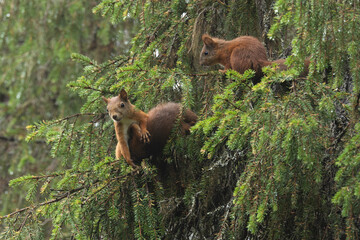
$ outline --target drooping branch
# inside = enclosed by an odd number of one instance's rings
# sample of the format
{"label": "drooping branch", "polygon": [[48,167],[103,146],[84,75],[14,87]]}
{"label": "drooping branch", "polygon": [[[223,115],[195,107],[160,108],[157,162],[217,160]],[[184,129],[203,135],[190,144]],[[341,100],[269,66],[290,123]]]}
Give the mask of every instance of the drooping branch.
{"label": "drooping branch", "polygon": [[[16,144],[21,142],[23,140],[17,139],[19,138],[12,137],[0,136],[0,141],[9,142],[16,143]],[[46,144],[46,141],[42,140],[37,140],[35,141],[34,142],[34,143],[39,144]]]}
{"label": "drooping branch", "polygon": [[[63,200],[63,199],[71,196],[86,188],[89,188],[101,182],[98,178],[97,180],[96,180],[90,184],[84,185],[80,187],[73,189],[69,190],[55,198],[38,204],[39,205],[25,207],[23,208],[6,215],[2,216],[0,216],[0,220],[3,219],[11,217],[19,213],[21,213],[25,211],[32,210],[36,209],[42,206],[48,205]],[[93,196],[105,187],[109,185],[111,183],[116,180],[122,179],[127,177],[133,175],[133,172],[130,172],[130,173],[112,178],[111,180],[106,180],[104,186],[89,197],[89,198]],[[52,174],[54,175],[38,176],[33,176],[32,179],[38,179],[46,177],[55,177],[60,175],[62,174]],[[86,201],[89,200],[88,198]]]}
{"label": "drooping branch", "polygon": [[[84,186],[74,189],[71,190],[56,198],[37,204],[39,205],[34,206],[30,206],[23,208],[11,213],[4,216],[0,216],[0,220],[3,219],[11,217],[16,214],[29,210],[38,208],[39,207],[58,202],[67,197],[74,194],[87,187],[88,187],[88,185],[84,185]],[[97,182],[95,180],[95,182],[93,184]]]}

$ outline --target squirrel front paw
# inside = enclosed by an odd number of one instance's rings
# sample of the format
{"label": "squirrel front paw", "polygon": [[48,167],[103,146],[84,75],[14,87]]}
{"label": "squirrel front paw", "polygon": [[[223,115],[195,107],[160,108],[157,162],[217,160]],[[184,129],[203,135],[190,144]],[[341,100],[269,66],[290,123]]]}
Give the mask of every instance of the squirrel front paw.
{"label": "squirrel front paw", "polygon": [[221,68],[219,71],[221,73],[226,73],[227,71],[227,69],[222,70]]}
{"label": "squirrel front paw", "polygon": [[149,143],[150,141],[150,136],[151,136],[149,132],[146,130],[145,130],[141,132],[141,141],[145,143]]}
{"label": "squirrel front paw", "polygon": [[132,167],[134,171],[137,171],[141,168],[139,166],[135,165],[132,159],[125,159],[128,164]]}

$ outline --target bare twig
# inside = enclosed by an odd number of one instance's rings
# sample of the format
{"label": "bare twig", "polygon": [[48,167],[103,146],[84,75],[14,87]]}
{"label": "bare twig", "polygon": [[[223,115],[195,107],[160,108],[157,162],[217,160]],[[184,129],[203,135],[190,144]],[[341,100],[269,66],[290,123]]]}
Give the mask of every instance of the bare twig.
{"label": "bare twig", "polygon": [[20,226],[17,231],[21,231],[21,230],[24,226],[29,216],[32,215],[32,212],[28,213],[30,214],[27,214],[24,220]]}
{"label": "bare twig", "polygon": [[61,119],[59,119],[53,122],[54,124],[57,123],[58,123],[69,120],[69,119],[76,118],[80,116],[95,116],[98,114],[92,113],[79,113],[75,114],[65,117]]}

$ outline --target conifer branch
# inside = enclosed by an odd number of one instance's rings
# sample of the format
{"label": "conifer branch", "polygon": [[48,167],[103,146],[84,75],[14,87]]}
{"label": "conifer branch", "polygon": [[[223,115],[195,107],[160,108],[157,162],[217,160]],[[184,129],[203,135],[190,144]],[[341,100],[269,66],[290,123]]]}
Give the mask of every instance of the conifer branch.
{"label": "conifer branch", "polygon": [[232,102],[228,99],[222,99],[224,100],[231,105],[236,109],[240,111],[245,112],[242,110],[238,107]]}
{"label": "conifer branch", "polygon": [[[23,140],[18,139],[14,137],[12,137],[0,136],[0,141],[10,142],[17,143],[21,142]],[[42,140],[37,140],[35,141],[34,142],[34,143],[39,144],[46,144],[46,141]]]}
{"label": "conifer branch", "polygon": [[[133,178],[132,180],[133,184],[135,193],[136,193],[136,205],[140,205],[140,195],[138,190],[137,189],[136,183],[135,182]],[[141,224],[140,219],[138,219],[138,223],[139,233],[140,237],[142,237],[142,228]]]}
{"label": "conifer branch", "polygon": [[227,5],[223,2],[219,0],[217,0],[217,2],[225,6]]}
{"label": "conifer branch", "polygon": [[86,86],[82,88],[85,89],[96,91],[103,93],[103,90],[94,88],[89,86]]}
{"label": "conifer branch", "polygon": [[113,181],[125,178],[131,175],[133,173],[129,173],[129,174],[122,175],[111,179],[106,181],[108,182],[94,192],[83,201],[83,204],[87,202],[94,196],[102,190],[111,184]]}
{"label": "conifer branch", "polygon": [[[66,191],[66,192],[53,199],[37,204],[39,205],[25,207],[23,208],[6,215],[2,216],[0,216],[0,220],[14,216],[16,214],[22,213],[22,212],[36,209],[42,206],[48,205],[53,203],[58,202],[67,197],[69,197],[86,188],[88,188],[100,182],[98,179],[96,180],[90,184],[79,187],[74,189],[68,190],[55,190],[58,191]],[[93,196],[99,192],[111,183],[116,180],[122,179],[127,177],[133,174],[133,172],[131,172],[124,175],[118,176],[109,180],[107,184],[106,184],[102,187],[89,196],[85,201],[86,202],[87,201]],[[44,178],[55,177],[65,175],[60,173],[58,174],[54,174],[42,176],[33,176],[27,179],[34,179],[36,180]],[[54,189],[51,190],[55,191]]]}
{"label": "conifer branch", "polygon": [[92,113],[79,113],[75,114],[65,117],[61,119],[59,119],[53,122],[54,124],[64,122],[62,121],[67,121],[73,118],[76,118],[80,116],[95,116],[98,114]]}
{"label": "conifer branch", "polygon": [[0,136],[0,140],[5,141],[12,142],[16,142],[17,140],[15,138],[11,137]]}
{"label": "conifer branch", "polygon": [[31,214],[32,216],[32,212],[29,212],[26,216],[21,225],[20,226],[17,231],[21,231],[21,230],[25,225],[25,224],[28,219]]}
{"label": "conifer branch", "polygon": [[359,109],[357,108],[359,108],[360,98],[360,94],[359,92],[356,96],[355,101],[353,108],[353,111],[356,119],[354,120],[357,121],[360,115]]}
{"label": "conifer branch", "polygon": [[349,128],[349,127],[351,124],[351,122],[347,122],[349,123],[344,127],[343,131],[340,132],[335,138],[332,144],[331,148],[334,149],[335,149],[341,140],[342,139]]}
{"label": "conifer branch", "polygon": [[[9,214],[2,216],[0,216],[0,220],[3,219],[11,217],[16,214],[24,212],[24,211],[33,210],[42,206],[43,206],[57,202],[61,201],[61,200],[74,194],[85,188],[89,187],[91,185],[84,185],[84,186],[74,189],[70,190],[62,195],[56,198],[46,201],[34,206],[29,206],[18,210]],[[97,179],[93,184],[99,181]]]}
{"label": "conifer branch", "polygon": [[220,229],[220,230],[217,235],[217,238],[215,239],[222,239],[223,235],[224,232],[227,226],[227,222],[230,214],[229,214],[234,204],[233,203],[234,197],[231,197],[228,203],[226,204],[225,209],[225,213],[223,215],[222,223]]}

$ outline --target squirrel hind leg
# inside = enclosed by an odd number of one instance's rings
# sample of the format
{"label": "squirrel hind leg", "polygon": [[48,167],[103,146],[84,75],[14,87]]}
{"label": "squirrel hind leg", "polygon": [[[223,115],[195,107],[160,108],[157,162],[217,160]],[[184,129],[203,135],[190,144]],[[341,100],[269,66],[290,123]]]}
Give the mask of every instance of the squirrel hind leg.
{"label": "squirrel hind leg", "polygon": [[129,151],[128,143],[125,142],[124,139],[121,139],[118,143],[116,147],[116,158],[119,159],[123,156],[127,163],[135,169],[137,168],[137,165],[135,165],[131,158],[130,149]]}

